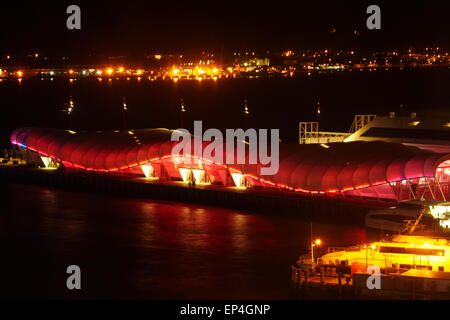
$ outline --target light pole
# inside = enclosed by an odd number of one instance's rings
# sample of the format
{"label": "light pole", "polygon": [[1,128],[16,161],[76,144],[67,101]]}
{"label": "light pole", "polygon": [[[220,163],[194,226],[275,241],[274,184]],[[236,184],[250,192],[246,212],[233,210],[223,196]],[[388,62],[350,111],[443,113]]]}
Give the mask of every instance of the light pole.
{"label": "light pole", "polygon": [[62,111],[65,112],[66,112],[68,116],[68,124],[70,130],[72,126],[72,122],[71,115],[74,109],[74,104],[73,100],[71,96],[69,96],[69,102],[64,104],[64,106],[67,108]]}
{"label": "light pole", "polygon": [[314,267],[315,264],[314,259],[314,248],[315,246],[319,246],[321,244],[321,240],[319,239],[317,239],[313,242],[311,242],[311,252],[312,266]]}
{"label": "light pole", "polygon": [[180,120],[181,128],[183,128],[184,124],[183,117],[183,113],[187,112],[186,111],[184,104],[183,98],[181,98],[180,103]]}
{"label": "light pole", "polygon": [[366,266],[365,269],[367,273],[368,259],[368,250],[367,245],[364,245],[364,247],[366,250]]}
{"label": "light pole", "polygon": [[123,130],[126,130],[126,117],[127,105],[125,97],[123,97],[122,102],[122,110],[123,120],[122,118],[123,122]]}
{"label": "light pole", "polygon": [[249,113],[248,102],[246,98],[244,101],[244,129],[247,129],[248,125],[248,121]]}
{"label": "light pole", "polygon": [[319,127],[320,121],[320,102],[317,102],[317,117],[318,121],[317,128],[317,133],[318,143],[320,143]]}

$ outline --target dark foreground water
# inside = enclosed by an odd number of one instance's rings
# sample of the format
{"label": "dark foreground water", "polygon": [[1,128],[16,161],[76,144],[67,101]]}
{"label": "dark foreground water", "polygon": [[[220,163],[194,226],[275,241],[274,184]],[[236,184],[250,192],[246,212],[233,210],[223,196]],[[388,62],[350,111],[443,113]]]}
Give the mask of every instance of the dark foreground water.
{"label": "dark foreground water", "polygon": [[[2,185],[0,196],[1,209],[0,218],[0,298],[135,298],[168,299],[288,299],[289,277],[289,265],[295,262],[299,255],[307,250],[310,224],[293,217],[278,217],[276,211],[271,215],[258,215],[232,210],[143,199],[119,198],[51,189],[35,186],[14,184]],[[321,237],[327,246],[338,246],[364,242],[366,235],[365,229],[328,224],[313,224],[314,233]],[[66,267],[73,264],[80,265],[82,272],[82,291],[73,292],[66,289]]]}

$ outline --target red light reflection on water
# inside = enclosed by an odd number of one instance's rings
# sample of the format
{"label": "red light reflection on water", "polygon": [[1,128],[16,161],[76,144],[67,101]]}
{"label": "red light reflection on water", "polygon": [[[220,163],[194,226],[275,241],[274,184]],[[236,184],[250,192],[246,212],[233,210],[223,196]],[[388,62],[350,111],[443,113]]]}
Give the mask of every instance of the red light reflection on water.
{"label": "red light reflection on water", "polygon": [[[288,298],[288,266],[296,261],[299,255],[307,251],[310,234],[310,224],[294,217],[285,217],[251,214],[240,211],[179,203],[117,197],[74,192],[23,185],[8,185],[8,190],[1,195],[9,219],[0,231],[1,248],[9,258],[7,267],[16,271],[17,277],[11,277],[11,285],[15,288],[7,294],[22,297],[25,292],[19,288],[30,284],[19,277],[21,269],[25,274],[30,261],[40,261],[33,273],[31,289],[27,289],[27,297],[63,297],[66,293],[57,276],[60,272],[65,282],[65,267],[70,264],[79,264],[85,276],[84,298],[212,299],[275,299]],[[314,233],[320,236],[325,246],[337,246],[363,242],[366,234],[363,229],[325,224],[314,224]]]}

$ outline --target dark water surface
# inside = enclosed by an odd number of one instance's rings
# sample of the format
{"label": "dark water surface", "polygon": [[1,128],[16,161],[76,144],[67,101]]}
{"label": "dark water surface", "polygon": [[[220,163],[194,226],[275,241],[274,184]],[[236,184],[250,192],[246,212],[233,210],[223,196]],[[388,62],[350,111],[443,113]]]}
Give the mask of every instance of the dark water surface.
{"label": "dark water surface", "polygon": [[[289,278],[289,265],[295,262],[301,252],[306,252],[309,241],[309,223],[293,217],[278,217],[276,212],[271,215],[258,215],[232,210],[178,203],[79,193],[28,185],[2,185],[0,196],[1,202],[0,227],[1,277],[0,298],[134,298],[167,299],[277,299],[288,298]],[[338,246],[364,242],[366,235],[365,229],[328,224],[313,224],[314,232],[328,246]],[[71,292],[65,288],[67,266],[72,264],[80,265],[82,272],[82,291]]]}
{"label": "dark water surface", "polygon": [[[420,115],[431,114],[450,117],[450,96],[448,92],[450,68],[429,68],[408,70],[335,72],[323,74],[314,74],[309,77],[302,74],[291,79],[222,79],[217,81],[209,80],[156,81],[152,82],[145,78],[140,81],[135,79],[121,80],[103,78],[102,82],[92,79],[70,82],[66,79],[44,80],[25,79],[20,83],[16,80],[6,80],[0,83],[0,107],[2,111],[0,131],[0,146],[7,146],[11,131],[21,126],[33,126],[96,130],[120,129],[122,125],[122,97],[126,97],[128,108],[128,128],[152,128],[157,127],[176,128],[180,127],[180,98],[185,100],[184,126],[191,128],[194,120],[203,120],[203,128],[241,128],[246,125],[257,128],[279,128],[282,141],[298,142],[298,121],[317,121],[316,102],[320,100],[321,108],[320,126],[324,131],[349,130],[355,114],[386,114],[391,111],[398,111],[401,103],[405,112],[416,112]],[[68,102],[71,95],[76,107],[70,121],[62,111],[64,103]],[[250,118],[247,124],[243,116],[243,99],[248,99]]]}

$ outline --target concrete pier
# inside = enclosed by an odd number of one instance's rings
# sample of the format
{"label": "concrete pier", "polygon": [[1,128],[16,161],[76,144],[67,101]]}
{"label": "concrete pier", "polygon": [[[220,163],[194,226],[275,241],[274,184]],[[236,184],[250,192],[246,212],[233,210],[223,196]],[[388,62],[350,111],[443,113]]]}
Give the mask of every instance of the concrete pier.
{"label": "concrete pier", "polygon": [[259,188],[246,189],[213,185],[200,185],[190,186],[180,181],[161,181],[135,177],[123,177],[114,175],[91,172],[85,172],[65,170],[52,170],[19,166],[1,166],[0,171],[0,180],[7,182],[27,183],[84,192],[96,192],[120,196],[127,196],[149,198],[153,199],[194,203],[244,210],[252,212],[282,215],[294,215],[306,219],[317,221],[330,221],[363,225],[365,215],[371,208],[389,206],[389,203],[384,203],[350,200],[319,195],[314,196],[282,191]]}
{"label": "concrete pier", "polygon": [[[450,272],[444,272],[412,269],[403,273],[380,274],[380,289],[368,289],[367,282],[369,275],[365,273],[346,274],[339,272],[335,276],[326,275],[322,272],[312,275],[307,278],[302,276],[303,270],[296,266],[291,266],[291,286],[292,298],[307,299],[337,299],[386,300],[384,299],[395,300],[411,299],[420,300],[446,300],[450,299]],[[346,281],[341,281],[343,277]]]}

